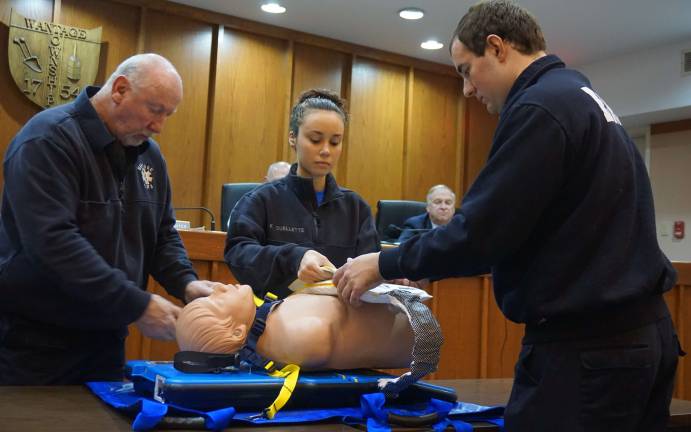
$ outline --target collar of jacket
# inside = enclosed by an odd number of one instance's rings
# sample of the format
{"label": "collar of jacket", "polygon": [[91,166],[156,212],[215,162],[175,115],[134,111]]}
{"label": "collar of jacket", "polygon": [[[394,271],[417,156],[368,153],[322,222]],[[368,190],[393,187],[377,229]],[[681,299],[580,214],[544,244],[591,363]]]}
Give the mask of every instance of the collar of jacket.
{"label": "collar of jacket", "polygon": [[511,88],[507,96],[506,101],[500,113],[500,119],[510,109],[524,89],[533,84],[544,74],[548,71],[557,68],[564,68],[565,64],[557,55],[550,54],[539,58],[529,65],[517,78]]}
{"label": "collar of jacket", "polygon": [[[309,208],[317,209],[315,190],[313,182],[311,178],[301,177],[297,175],[297,164],[293,164],[288,175],[285,177],[287,185],[290,187],[302,202],[307,203]],[[325,191],[324,198],[322,202],[322,206],[331,201],[340,198],[343,194],[335,179],[330,172],[326,178]]]}
{"label": "collar of jacket", "polygon": [[[100,89],[100,87],[92,86],[87,86],[77,97],[74,102],[74,107],[75,117],[91,146],[94,151],[103,151],[105,147],[115,142],[116,138],[111,134],[106,125],[98,114],[91,103],[90,98],[96,94]],[[148,140],[136,147],[136,154],[141,154],[147,150],[150,144]]]}

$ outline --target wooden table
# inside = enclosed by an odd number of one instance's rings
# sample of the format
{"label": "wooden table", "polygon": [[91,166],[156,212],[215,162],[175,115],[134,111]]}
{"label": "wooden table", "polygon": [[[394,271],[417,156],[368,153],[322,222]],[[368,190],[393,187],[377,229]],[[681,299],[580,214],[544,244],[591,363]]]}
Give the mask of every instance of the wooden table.
{"label": "wooden table", "polygon": [[[104,432],[131,430],[131,419],[102,403],[88,388],[80,386],[56,386],[54,387],[0,387],[0,430],[7,432],[23,431],[40,432],[46,431],[65,432],[95,431]],[[485,405],[503,405],[507,400],[511,385],[512,379],[469,379],[465,380],[440,380],[433,383],[456,388],[460,400]],[[339,424],[320,423],[316,424],[292,426],[250,427],[233,427],[232,431],[284,431],[288,432],[317,431],[333,432],[338,431],[353,431],[357,429]],[[674,400],[672,404],[672,416],[669,431],[691,431],[691,401]],[[492,425],[477,423],[475,429],[484,431],[499,430]],[[410,431],[414,429],[398,428],[395,430]]]}

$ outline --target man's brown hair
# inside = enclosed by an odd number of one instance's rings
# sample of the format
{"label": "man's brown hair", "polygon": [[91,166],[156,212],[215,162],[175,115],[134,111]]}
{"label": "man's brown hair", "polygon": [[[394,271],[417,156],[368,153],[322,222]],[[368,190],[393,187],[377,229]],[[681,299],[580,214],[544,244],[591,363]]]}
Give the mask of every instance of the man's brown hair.
{"label": "man's brown hair", "polygon": [[461,19],[452,37],[451,44],[456,38],[477,56],[483,56],[485,51],[486,39],[488,35],[495,34],[511,44],[515,49],[524,54],[532,54],[546,49],[546,43],[541,29],[535,18],[526,10],[511,1],[503,0],[488,0],[473,5]]}

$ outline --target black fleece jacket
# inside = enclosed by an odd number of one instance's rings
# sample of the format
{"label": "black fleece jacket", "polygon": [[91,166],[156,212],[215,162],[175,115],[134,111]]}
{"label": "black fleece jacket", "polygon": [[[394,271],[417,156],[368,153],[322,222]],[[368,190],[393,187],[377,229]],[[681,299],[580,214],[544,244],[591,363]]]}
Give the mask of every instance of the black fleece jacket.
{"label": "black fleece jacket", "polygon": [[379,243],[370,208],[364,200],[353,191],[339,187],[331,174],[327,176],[323,202],[318,207],[312,180],[296,176],[296,165],[292,165],[289,176],[260,186],[241,198],[231,213],[225,252],[225,259],[235,277],[242,283],[250,285],[260,298],[269,290],[282,298],[291,293],[287,286],[297,278],[297,272],[304,253],[312,248],[327,257],[337,267],[345,263],[348,258],[379,250]]}
{"label": "black fleece jacket", "polygon": [[533,62],[515,81],[502,110],[487,163],[464,198],[460,211],[449,224],[409,240],[398,248],[382,252],[378,261],[384,278],[406,277],[415,280],[427,277],[438,278],[478,274],[491,267],[496,299],[504,314],[512,321],[533,324],[556,319],[572,319],[666,291],[673,286],[677,274],[657,244],[652,193],[646,168],[638,151],[613,112],[591,88],[589,81],[577,71],[566,69],[559,57],[548,55]]}

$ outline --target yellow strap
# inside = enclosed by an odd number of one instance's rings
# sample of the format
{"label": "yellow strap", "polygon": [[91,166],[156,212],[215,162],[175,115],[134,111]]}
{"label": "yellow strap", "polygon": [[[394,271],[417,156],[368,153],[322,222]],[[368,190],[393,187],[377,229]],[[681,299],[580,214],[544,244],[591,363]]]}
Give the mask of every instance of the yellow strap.
{"label": "yellow strap", "polygon": [[292,395],[297,383],[300,369],[298,365],[290,364],[280,370],[269,373],[270,376],[277,377],[284,377],[285,379],[282,387],[277,397],[270,406],[264,409],[264,414],[268,419],[272,419],[275,415],[288,401]]}
{"label": "yellow strap", "polygon": [[324,287],[333,287],[335,286],[332,280],[325,280],[327,281],[323,281],[314,283],[305,283],[304,286],[305,288]]}
{"label": "yellow strap", "polygon": [[[262,306],[265,302],[265,300],[260,298],[255,295],[254,294],[253,299],[254,303],[256,307],[258,307]],[[274,301],[278,299],[277,295],[274,294],[270,292],[265,293],[265,298],[267,298],[271,301]]]}

